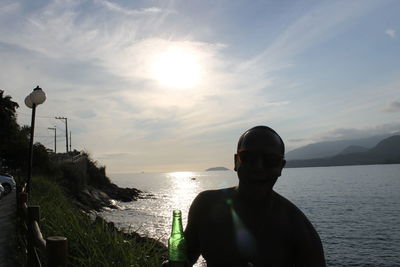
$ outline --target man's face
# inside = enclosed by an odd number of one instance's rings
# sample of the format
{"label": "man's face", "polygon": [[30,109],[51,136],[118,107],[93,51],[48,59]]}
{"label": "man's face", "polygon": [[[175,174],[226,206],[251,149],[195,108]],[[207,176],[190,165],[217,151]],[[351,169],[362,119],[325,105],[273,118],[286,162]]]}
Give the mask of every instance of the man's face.
{"label": "man's face", "polygon": [[283,158],[280,140],[276,135],[267,131],[259,130],[248,132],[244,137],[242,147],[240,148],[235,156],[236,168],[240,182],[240,187],[244,187],[248,189],[252,188],[256,189],[257,187],[271,190],[280,175],[285,162]]}

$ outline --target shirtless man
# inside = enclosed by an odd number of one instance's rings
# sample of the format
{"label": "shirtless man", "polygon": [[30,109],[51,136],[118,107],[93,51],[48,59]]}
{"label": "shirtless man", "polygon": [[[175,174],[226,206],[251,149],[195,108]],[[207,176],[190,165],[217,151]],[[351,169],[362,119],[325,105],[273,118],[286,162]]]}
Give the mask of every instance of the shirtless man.
{"label": "shirtless man", "polygon": [[263,126],[257,126],[245,132],[240,138],[234,160],[239,182],[237,187],[215,190],[204,191],[196,197],[190,208],[185,235],[187,246],[188,265],[192,266],[201,254],[207,262],[208,267],[219,266],[233,267],[264,266],[279,267],[284,266],[321,267],[325,266],[323,247],[318,234],[304,214],[291,202],[274,191],[273,188],[286,162],[284,158],[284,143],[277,133],[269,127]]}

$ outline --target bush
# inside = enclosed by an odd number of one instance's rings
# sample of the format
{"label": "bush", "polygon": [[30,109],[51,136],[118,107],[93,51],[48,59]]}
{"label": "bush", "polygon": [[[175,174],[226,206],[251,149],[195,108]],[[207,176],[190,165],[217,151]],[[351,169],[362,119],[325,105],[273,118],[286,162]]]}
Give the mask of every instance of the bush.
{"label": "bush", "polygon": [[103,187],[111,184],[111,183],[110,179],[106,176],[105,167],[106,166],[98,166],[97,162],[88,157],[87,168],[88,179],[88,183],[94,186]]}
{"label": "bush", "polygon": [[75,193],[84,189],[86,185],[87,175],[84,169],[80,168],[76,164],[70,163],[62,163],[60,166],[62,177],[60,181],[61,185],[67,188],[71,193]]}
{"label": "bush", "polygon": [[41,229],[45,237],[52,236],[64,236],[68,238],[69,266],[127,266],[145,267],[160,266],[165,252],[160,249],[157,242],[150,240],[144,241],[133,238],[125,239],[123,234],[115,230],[110,229],[103,221],[93,221],[86,215],[72,205],[65,195],[61,187],[53,181],[43,177],[34,177],[32,184],[32,195],[30,201],[30,205],[39,205],[41,208]]}

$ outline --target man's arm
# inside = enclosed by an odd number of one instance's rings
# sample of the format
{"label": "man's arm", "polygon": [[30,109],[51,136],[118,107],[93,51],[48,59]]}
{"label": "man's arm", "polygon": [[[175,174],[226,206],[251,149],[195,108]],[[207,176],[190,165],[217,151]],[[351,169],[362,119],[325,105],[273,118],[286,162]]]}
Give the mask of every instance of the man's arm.
{"label": "man's arm", "polygon": [[201,205],[202,193],[200,193],[194,200],[191,205],[189,210],[188,219],[187,225],[185,231],[185,237],[187,245],[187,255],[189,266],[195,264],[200,255],[200,246],[199,233],[199,229],[198,229],[200,221],[202,217],[201,215],[202,211]]}
{"label": "man's arm", "polygon": [[294,231],[295,239],[295,267],[324,267],[326,266],[323,248],[322,243],[319,236],[317,232],[311,223],[300,210],[296,217]]}

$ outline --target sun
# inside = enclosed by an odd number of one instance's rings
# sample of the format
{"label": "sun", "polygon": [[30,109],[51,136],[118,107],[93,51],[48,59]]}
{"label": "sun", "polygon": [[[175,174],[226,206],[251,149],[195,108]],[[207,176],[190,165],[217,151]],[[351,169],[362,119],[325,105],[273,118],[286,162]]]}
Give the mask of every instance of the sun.
{"label": "sun", "polygon": [[200,83],[202,74],[202,70],[197,52],[193,49],[185,46],[175,45],[168,48],[154,55],[151,66],[151,75],[153,79],[159,82],[163,86],[182,89],[187,88],[193,88]]}

